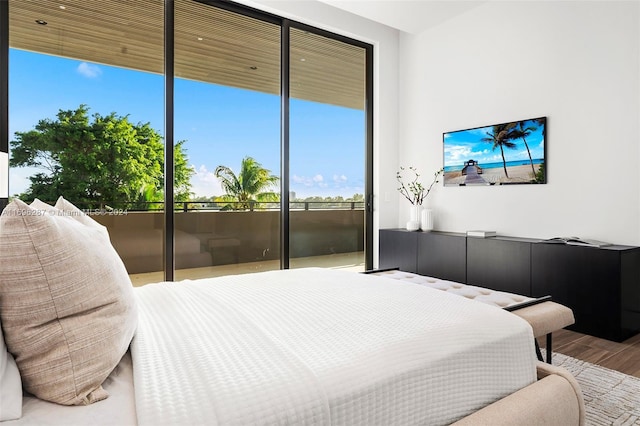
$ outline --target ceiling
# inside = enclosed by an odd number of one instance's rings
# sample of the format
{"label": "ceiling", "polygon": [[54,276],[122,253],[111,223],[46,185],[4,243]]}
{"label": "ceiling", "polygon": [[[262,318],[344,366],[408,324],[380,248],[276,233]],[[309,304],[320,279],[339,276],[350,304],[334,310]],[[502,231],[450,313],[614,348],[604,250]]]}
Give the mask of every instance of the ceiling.
{"label": "ceiling", "polygon": [[318,0],[325,3],[371,20],[408,33],[416,34],[440,24],[445,21],[487,2],[489,0]]}
{"label": "ceiling", "polygon": [[[10,0],[10,46],[14,48],[160,74],[164,71],[163,0]],[[175,77],[276,94],[280,92],[280,28],[275,25],[189,0],[175,0]],[[293,30],[291,37],[291,97],[363,110],[365,102],[365,50],[300,30]],[[482,4],[488,0],[319,0],[327,4],[408,33],[419,33]]]}
{"label": "ceiling", "polygon": [[[162,74],[164,69],[163,0],[10,0],[9,7],[10,30],[10,46],[14,48],[148,72]],[[275,94],[280,93],[280,26],[188,0],[175,0],[175,53],[174,64],[176,77]],[[363,110],[365,102],[365,49],[299,30],[292,29],[290,79],[291,97]]]}

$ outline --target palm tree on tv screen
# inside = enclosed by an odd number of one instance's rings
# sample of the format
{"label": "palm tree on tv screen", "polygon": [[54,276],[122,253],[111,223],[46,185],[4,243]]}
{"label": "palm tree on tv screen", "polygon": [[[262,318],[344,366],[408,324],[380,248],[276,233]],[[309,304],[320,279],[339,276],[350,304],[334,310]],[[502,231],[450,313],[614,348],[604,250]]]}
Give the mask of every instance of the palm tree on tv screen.
{"label": "palm tree on tv screen", "polygon": [[261,164],[251,157],[247,156],[242,161],[240,171],[237,175],[227,166],[219,165],[215,170],[214,174],[221,182],[221,184],[227,195],[221,198],[230,203],[222,209],[246,210],[250,209],[255,202],[277,202],[279,199],[278,193],[271,191],[267,191],[279,181],[278,177],[271,174],[270,170],[264,168]]}
{"label": "palm tree on tv screen", "polygon": [[493,143],[492,150],[495,150],[498,146],[500,149],[503,163],[503,167],[506,177],[509,178],[506,166],[506,162],[504,152],[504,148],[515,149],[517,145],[510,141],[516,137],[517,137],[513,129],[517,123],[506,123],[492,126],[492,132],[486,132],[487,137],[481,139],[481,141],[491,143]]}
{"label": "palm tree on tv screen", "polygon": [[531,154],[526,138],[528,136],[538,128],[534,126],[529,126],[525,127],[526,123],[525,121],[520,121],[517,125],[517,129],[514,131],[517,137],[522,139],[527,150],[534,178],[536,174],[532,159]]}

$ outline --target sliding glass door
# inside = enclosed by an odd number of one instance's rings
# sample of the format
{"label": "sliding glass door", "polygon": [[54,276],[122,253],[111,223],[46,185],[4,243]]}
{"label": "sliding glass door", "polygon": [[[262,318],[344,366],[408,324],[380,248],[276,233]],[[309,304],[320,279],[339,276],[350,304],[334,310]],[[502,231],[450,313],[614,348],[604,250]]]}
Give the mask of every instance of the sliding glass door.
{"label": "sliding glass door", "polygon": [[175,194],[175,262],[177,279],[222,275],[280,268],[280,224],[280,26],[231,11],[188,0],[178,0],[175,5],[175,67],[174,138],[177,145],[187,153],[191,172],[189,189],[183,194]]}
{"label": "sliding glass door", "polygon": [[302,266],[349,267],[359,271],[371,266],[371,205],[371,144],[371,46],[231,2],[212,0],[147,0],[11,1],[0,8],[0,25],[10,33],[0,32],[0,65],[11,64],[0,76],[10,89],[0,91],[0,127],[9,144],[0,139],[0,152],[9,148],[9,196],[29,202],[36,198],[53,203],[62,195],[108,228],[114,245],[136,285],[168,279],[194,278]]}
{"label": "sliding glass door", "polygon": [[292,28],[290,32],[290,139],[289,143],[290,161],[290,267],[321,266],[347,268],[361,271],[365,269],[365,224],[366,114],[365,106],[366,74],[366,49],[306,29]]}

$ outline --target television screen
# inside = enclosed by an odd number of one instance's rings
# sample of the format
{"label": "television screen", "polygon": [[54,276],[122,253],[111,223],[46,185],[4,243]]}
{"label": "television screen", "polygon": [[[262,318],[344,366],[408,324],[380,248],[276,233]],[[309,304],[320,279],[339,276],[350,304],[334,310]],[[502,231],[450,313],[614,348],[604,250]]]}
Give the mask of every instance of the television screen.
{"label": "television screen", "polygon": [[444,186],[450,186],[525,184],[539,184],[546,183],[545,149],[546,117],[523,120],[443,133],[444,153]]}

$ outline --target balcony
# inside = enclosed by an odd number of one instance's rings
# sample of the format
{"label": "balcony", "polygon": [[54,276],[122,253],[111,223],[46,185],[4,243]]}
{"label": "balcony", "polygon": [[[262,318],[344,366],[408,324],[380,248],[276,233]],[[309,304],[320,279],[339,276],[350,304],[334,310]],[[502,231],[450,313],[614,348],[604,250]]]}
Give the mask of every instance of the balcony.
{"label": "balcony", "polygon": [[[222,210],[222,206],[211,203],[176,203],[175,224],[175,251],[176,279],[193,279],[223,275],[280,269],[280,215],[278,203],[270,205],[254,205],[248,210]],[[290,211],[290,266],[294,268],[310,266],[364,270],[364,207],[362,202],[349,202],[333,203],[293,202]],[[135,286],[163,280],[163,234],[164,214],[161,210],[123,211],[100,208],[88,211],[95,220],[107,227],[113,244],[126,266]]]}

